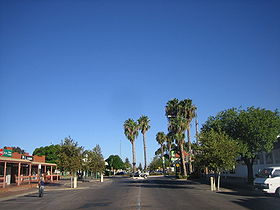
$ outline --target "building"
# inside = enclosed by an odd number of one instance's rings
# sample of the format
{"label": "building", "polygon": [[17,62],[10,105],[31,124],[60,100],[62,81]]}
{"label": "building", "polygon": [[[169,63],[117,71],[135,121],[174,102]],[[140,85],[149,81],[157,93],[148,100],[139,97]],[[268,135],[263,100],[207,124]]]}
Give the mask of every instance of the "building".
{"label": "building", "polygon": [[57,171],[57,164],[47,163],[45,161],[45,156],[38,156],[36,155],[32,156],[27,153],[21,154],[12,151],[12,148],[8,147],[0,150],[0,187],[4,188],[10,185],[18,185],[36,183],[38,182],[41,176],[43,176],[46,182],[52,182],[58,180],[60,176],[56,173]]}
{"label": "building", "polygon": [[[274,144],[274,148],[273,149],[270,153],[262,152],[258,154],[257,153],[257,157],[254,162],[253,167],[253,172],[254,176],[256,174],[262,169],[267,167],[271,167],[275,166],[276,167],[280,167],[280,137],[278,137],[278,141]],[[247,168],[246,164],[242,161],[241,161],[237,164],[236,168],[226,175],[231,176],[245,178],[247,177]]]}

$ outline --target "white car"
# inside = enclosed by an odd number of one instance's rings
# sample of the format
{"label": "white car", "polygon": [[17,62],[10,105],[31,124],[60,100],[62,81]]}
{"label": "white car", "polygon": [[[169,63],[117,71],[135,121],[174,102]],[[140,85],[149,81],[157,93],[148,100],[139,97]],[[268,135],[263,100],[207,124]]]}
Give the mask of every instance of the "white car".
{"label": "white car", "polygon": [[280,196],[280,167],[269,167],[260,171],[256,176],[258,178],[255,178],[254,183],[254,185],[255,189],[260,190],[266,193],[275,193],[279,198]]}

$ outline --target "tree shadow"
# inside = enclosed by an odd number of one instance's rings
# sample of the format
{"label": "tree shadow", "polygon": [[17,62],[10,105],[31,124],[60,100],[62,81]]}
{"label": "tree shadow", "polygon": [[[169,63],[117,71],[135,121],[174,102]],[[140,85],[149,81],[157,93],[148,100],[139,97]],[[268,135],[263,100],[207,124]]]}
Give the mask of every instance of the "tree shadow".
{"label": "tree shadow", "polygon": [[232,201],[232,202],[249,209],[250,209],[258,210],[256,209],[264,210],[262,209],[269,210],[274,210],[279,209],[280,203],[280,198],[279,200],[275,200],[279,198],[272,199],[262,198],[257,197],[259,198],[245,198],[239,199],[235,201]]}

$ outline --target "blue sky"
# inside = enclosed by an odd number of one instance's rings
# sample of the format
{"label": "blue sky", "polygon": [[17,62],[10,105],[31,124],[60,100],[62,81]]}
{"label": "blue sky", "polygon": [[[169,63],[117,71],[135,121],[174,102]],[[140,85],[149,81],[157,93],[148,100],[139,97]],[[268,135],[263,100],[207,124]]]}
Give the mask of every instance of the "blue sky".
{"label": "blue sky", "polygon": [[[129,118],[137,119],[142,115],[147,115],[151,120],[151,129],[147,132],[148,160],[151,160],[158,146],[155,140],[156,132],[167,131],[167,122],[164,112],[166,102],[174,97],[181,99],[191,98],[198,109],[198,118],[200,125],[211,115],[228,108],[254,106],[274,110],[280,107],[279,95],[280,91],[280,2],[271,0],[201,1],[127,1],[101,0],[57,1],[46,0],[33,1],[0,0],[0,146],[19,146],[31,153],[37,147],[60,143],[65,137],[70,136],[87,150],[99,143],[106,158],[111,154],[120,154],[120,141],[122,158],[128,157],[131,161],[131,147],[123,132],[123,122]],[[136,142],[137,162],[143,162],[142,138],[140,134]]]}

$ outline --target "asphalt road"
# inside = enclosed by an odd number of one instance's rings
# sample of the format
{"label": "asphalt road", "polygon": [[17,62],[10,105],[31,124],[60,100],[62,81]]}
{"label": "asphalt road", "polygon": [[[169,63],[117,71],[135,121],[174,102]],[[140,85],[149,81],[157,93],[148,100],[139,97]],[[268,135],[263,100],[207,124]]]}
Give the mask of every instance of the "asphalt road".
{"label": "asphalt road", "polygon": [[143,180],[134,180],[127,178],[114,178],[109,181],[102,183],[88,183],[88,186],[77,190],[50,190],[46,192],[43,198],[39,198],[37,193],[30,194],[23,196],[0,202],[0,209],[24,209],[28,210],[47,209],[55,210],[62,209],[150,209],[181,209],[269,209],[280,209],[280,199],[272,196],[265,196],[260,194],[248,192],[244,193],[229,191],[216,193],[209,191],[208,186],[193,182],[187,181],[178,181],[162,177],[150,178]]}

